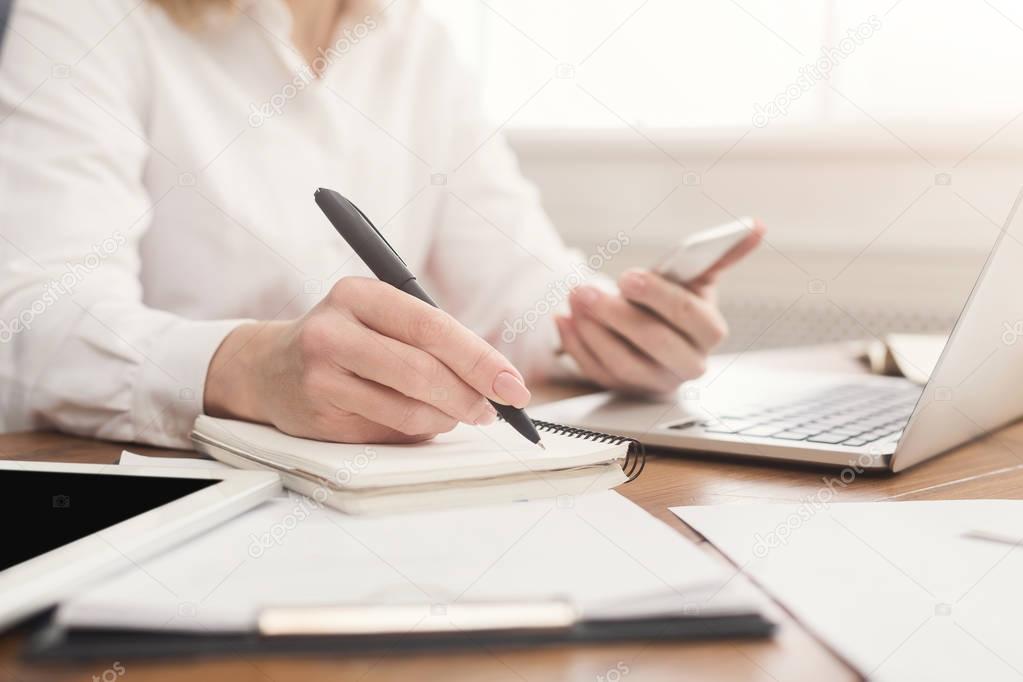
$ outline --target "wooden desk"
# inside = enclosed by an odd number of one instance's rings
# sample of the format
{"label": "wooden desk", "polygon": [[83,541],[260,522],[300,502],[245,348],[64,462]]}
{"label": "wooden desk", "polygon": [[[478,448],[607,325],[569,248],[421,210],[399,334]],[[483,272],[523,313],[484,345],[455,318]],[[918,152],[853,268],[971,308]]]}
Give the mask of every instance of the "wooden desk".
{"label": "wooden desk", "polygon": [[[483,650],[456,655],[366,656],[357,658],[283,657],[150,663],[123,660],[125,681],[182,679],[253,680],[276,682],[323,680],[488,680],[516,682],[550,680],[608,681],[685,680],[751,680],[768,682],[857,680],[861,678],[776,605],[771,615],[781,625],[778,635],[771,641],[676,645],[660,644],[568,647],[546,650]],[[777,501],[797,503],[818,492],[835,470],[668,456],[652,457],[642,477],[619,490],[652,514],[697,541],[723,561],[727,560],[667,511],[669,506],[692,504],[734,504]],[[1023,424],[1017,424],[978,442],[897,475],[861,475],[847,485],[834,486],[837,501],[994,498],[1023,498]],[[47,461],[114,462],[123,445],[41,433],[0,435],[1,457]],[[101,679],[115,661],[84,666],[28,666],[15,659],[21,636],[0,636],[0,680],[44,680]],[[771,352],[758,358],[777,367],[810,360],[820,367],[857,370],[846,347],[822,348],[810,359],[807,352]],[[578,388],[552,387],[538,394],[538,398],[553,399],[580,392]],[[178,456],[187,453],[132,446],[139,453]]]}

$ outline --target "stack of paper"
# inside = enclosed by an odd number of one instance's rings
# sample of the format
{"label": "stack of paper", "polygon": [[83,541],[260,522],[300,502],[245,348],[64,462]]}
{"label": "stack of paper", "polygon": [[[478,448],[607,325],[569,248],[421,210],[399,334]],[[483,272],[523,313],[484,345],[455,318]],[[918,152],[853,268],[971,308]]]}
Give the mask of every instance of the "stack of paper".
{"label": "stack of paper", "polygon": [[618,618],[631,615],[756,613],[761,599],[723,562],[715,560],[676,532],[615,492],[607,491],[579,497],[382,517],[352,517],[321,506],[307,498],[280,499],[268,503],[180,547],[139,564],[135,569],[85,592],[60,607],[57,622],[71,627],[220,632],[248,632],[254,630],[259,615],[265,608],[360,604],[431,604],[442,610],[445,605],[479,601],[562,599],[572,603],[585,619]]}
{"label": "stack of paper", "polygon": [[894,376],[902,376],[920,385],[926,384],[938,362],[948,339],[948,335],[913,334],[887,334],[883,340],[876,340],[869,342],[864,353],[865,360],[873,373]]}

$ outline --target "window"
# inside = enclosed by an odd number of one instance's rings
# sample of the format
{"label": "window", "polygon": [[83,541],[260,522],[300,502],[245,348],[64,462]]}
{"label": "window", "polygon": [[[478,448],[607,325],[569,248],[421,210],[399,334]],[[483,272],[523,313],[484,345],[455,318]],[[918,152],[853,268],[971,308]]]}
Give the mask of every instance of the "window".
{"label": "window", "polygon": [[1006,121],[1023,110],[1023,88],[1018,77],[1023,65],[1023,8],[1009,0],[606,0],[426,0],[427,7],[447,25],[464,59],[478,68],[487,108],[495,121],[508,121],[509,127],[604,128],[630,126],[658,128],[833,123],[868,118],[907,125],[912,122]]}

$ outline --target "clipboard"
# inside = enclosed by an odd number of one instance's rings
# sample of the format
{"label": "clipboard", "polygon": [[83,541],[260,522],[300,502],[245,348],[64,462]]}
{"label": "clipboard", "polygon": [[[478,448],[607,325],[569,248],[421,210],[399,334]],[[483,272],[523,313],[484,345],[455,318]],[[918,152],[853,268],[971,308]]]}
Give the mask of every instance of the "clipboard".
{"label": "clipboard", "polygon": [[746,639],[770,637],[776,630],[775,624],[757,613],[733,613],[722,615],[682,615],[600,620],[580,620],[566,602],[463,603],[438,614],[432,605],[384,605],[267,609],[259,616],[259,630],[247,633],[208,633],[66,628],[53,622],[29,637],[21,657],[31,661],[85,661],[90,660],[230,657],[249,654],[298,655],[323,654],[445,652],[491,648],[545,647],[586,643],[618,643],[636,641],[680,642],[729,638]]}

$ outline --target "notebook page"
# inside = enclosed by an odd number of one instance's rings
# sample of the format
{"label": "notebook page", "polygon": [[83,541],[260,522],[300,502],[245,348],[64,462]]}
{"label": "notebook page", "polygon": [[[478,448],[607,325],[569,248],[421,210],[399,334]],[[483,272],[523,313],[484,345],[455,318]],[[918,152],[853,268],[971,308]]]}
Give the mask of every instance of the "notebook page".
{"label": "notebook page", "polygon": [[288,436],[271,427],[245,422],[200,416],[196,422],[194,433],[235,449],[297,468],[333,482],[340,488],[356,489],[482,478],[564,469],[609,462],[626,457],[627,445],[600,442],[540,431],[546,451],[529,442],[503,421],[484,427],[462,424],[428,442],[404,445],[360,445],[330,443]]}

